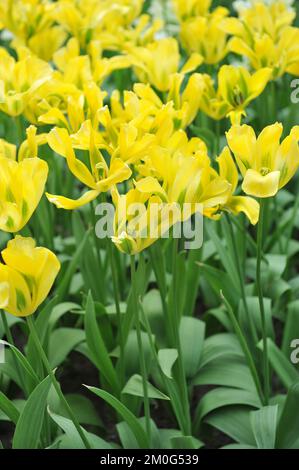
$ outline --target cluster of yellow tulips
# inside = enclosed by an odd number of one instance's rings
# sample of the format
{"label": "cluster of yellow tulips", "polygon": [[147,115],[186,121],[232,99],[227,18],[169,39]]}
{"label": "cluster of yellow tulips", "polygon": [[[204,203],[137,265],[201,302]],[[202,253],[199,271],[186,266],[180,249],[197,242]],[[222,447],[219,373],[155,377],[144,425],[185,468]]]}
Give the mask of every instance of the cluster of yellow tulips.
{"label": "cluster of yellow tulips", "polygon": [[[0,143],[1,167],[1,211],[0,226],[3,231],[17,233],[26,225],[39,202],[45,187],[48,171],[41,146],[48,144],[54,152],[65,158],[69,171],[88,189],[76,201],[59,195],[47,194],[48,199],[59,208],[75,209],[95,199],[103,192],[111,191],[116,207],[121,196],[132,202],[142,201],[147,209],[152,202],[202,203],[206,217],[218,218],[223,211],[246,214],[253,225],[259,220],[259,205],[255,198],[273,197],[292,178],[299,165],[299,127],[295,126],[281,144],[282,125],[277,123],[267,127],[257,136],[251,127],[240,122],[249,103],[261,94],[269,82],[286,72],[299,74],[299,30],[291,25],[295,15],[281,0],[268,6],[261,2],[253,2],[252,8],[240,8],[239,18],[230,18],[228,9],[220,7],[210,11],[210,2],[173,0],[180,27],[180,40],[189,57],[182,66],[178,40],[172,37],[155,38],[156,32],[163,28],[163,21],[151,21],[148,15],[140,15],[143,1],[67,1],[9,0],[0,6],[1,25],[12,34],[11,46],[16,51],[13,55],[2,47],[0,51],[0,110],[13,118],[23,115],[30,125],[27,129],[27,139],[17,147],[3,139]],[[186,130],[200,111],[217,120],[230,117],[233,125],[227,134],[227,146],[217,160],[219,169],[213,167],[204,142],[199,138],[189,138]],[[28,286],[12,276],[9,281],[10,289],[1,289],[14,315],[29,315],[39,303],[28,299]],[[109,74],[125,68],[132,68],[138,80],[132,90],[114,91],[109,95],[101,87]],[[248,57],[252,71],[243,65],[224,65],[219,69],[216,88],[211,75],[195,72],[202,64],[217,65],[230,51]],[[123,231],[120,238],[114,237],[117,246],[131,255],[150,245],[149,240],[130,240]],[[10,250],[16,249],[15,260],[26,249],[35,260],[33,242],[10,242]],[[45,297],[59,268],[53,257],[53,275],[47,276],[49,284],[40,300]],[[239,177],[237,166],[241,173],[244,196],[235,194]],[[129,189],[125,195],[119,196],[117,185],[126,181]],[[42,270],[51,270],[51,257],[46,256]],[[2,281],[7,283],[7,266],[2,266]],[[51,131],[38,133],[45,123],[51,126]],[[114,53],[110,58],[102,56],[105,49]],[[76,153],[84,150],[84,160],[80,160]]]}
{"label": "cluster of yellow tulips", "polygon": [[[142,236],[141,230],[130,233],[127,225],[134,216],[129,210],[130,204],[142,204],[147,222],[153,204],[190,205],[192,218],[200,208],[201,216],[215,220],[221,219],[225,213],[234,217],[242,213],[253,226],[259,223],[257,282],[262,322],[264,356],[265,390],[261,391],[253,364],[252,371],[261,400],[267,405],[269,397],[269,376],[265,319],[260,267],[262,255],[262,220],[266,198],[271,198],[292,179],[299,167],[299,126],[293,126],[288,135],[274,114],[270,125],[263,124],[258,132],[250,123],[250,108],[261,95],[271,96],[271,87],[287,73],[299,77],[299,28],[294,26],[295,12],[287,1],[235,1],[236,16],[225,6],[213,7],[212,0],[153,0],[148,11],[143,0],[6,0],[0,2],[0,114],[4,117],[0,142],[0,230],[7,233],[7,246],[1,251],[0,272],[0,308],[17,317],[30,317],[48,296],[60,269],[60,261],[51,249],[37,246],[34,239],[27,236],[30,221],[44,195],[44,202],[59,209],[76,210],[95,201],[111,201],[115,208],[113,242],[116,247],[131,258],[155,243],[157,238]],[[52,174],[63,166],[67,179],[74,183],[51,191],[48,184]],[[211,125],[215,144],[211,149],[202,133],[195,133],[200,128]],[[159,222],[163,229],[170,229],[178,220],[174,218],[165,226],[162,211]],[[70,412],[71,417],[86,447],[89,443]],[[12,129],[16,137],[14,143],[7,138]],[[221,136],[220,126],[227,129]],[[126,208],[119,217],[120,207]],[[60,160],[58,167],[51,163]]]}

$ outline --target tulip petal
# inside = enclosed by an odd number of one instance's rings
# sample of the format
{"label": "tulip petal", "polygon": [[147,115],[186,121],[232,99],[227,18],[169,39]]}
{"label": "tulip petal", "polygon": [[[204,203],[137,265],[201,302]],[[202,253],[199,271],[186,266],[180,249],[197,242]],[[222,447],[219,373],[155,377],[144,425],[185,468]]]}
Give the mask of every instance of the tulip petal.
{"label": "tulip petal", "polygon": [[241,211],[246,215],[252,225],[256,225],[259,219],[259,203],[254,199],[250,197],[242,196],[233,196],[226,205],[227,208],[230,209],[233,214],[238,215]]}
{"label": "tulip petal", "polygon": [[76,200],[65,197],[64,196],[54,195],[47,193],[46,192],[46,196],[51,203],[55,204],[57,208],[60,208],[68,210],[73,210],[85,205],[93,200],[100,194],[100,190],[91,190],[83,194],[80,198]]}
{"label": "tulip petal", "polygon": [[279,171],[273,171],[264,176],[255,170],[249,169],[246,173],[243,181],[242,188],[245,193],[249,195],[261,198],[265,198],[274,196],[278,191],[279,187],[280,173]]}

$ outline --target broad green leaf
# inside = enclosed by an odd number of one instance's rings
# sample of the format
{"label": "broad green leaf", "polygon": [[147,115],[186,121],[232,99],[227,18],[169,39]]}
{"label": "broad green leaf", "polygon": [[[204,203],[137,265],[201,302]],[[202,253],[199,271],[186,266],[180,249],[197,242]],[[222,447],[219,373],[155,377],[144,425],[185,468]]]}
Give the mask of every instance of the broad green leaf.
{"label": "broad green leaf", "polygon": [[[116,425],[117,429],[122,446],[125,449],[138,449],[138,444],[136,439],[128,424],[124,420]],[[151,427],[151,448],[160,449],[160,438],[159,431],[156,425],[153,420],[150,421]],[[144,417],[138,419],[144,430],[146,430],[146,421]]]}
{"label": "broad green leaf", "polygon": [[205,422],[209,424],[243,445],[247,445],[257,447],[251,426],[250,419],[250,409],[245,406],[230,406],[224,408],[218,409],[205,417]]}
{"label": "broad green leaf", "polygon": [[201,359],[204,340],[205,332],[205,323],[198,319],[191,317],[182,317],[180,324],[180,331],[179,329],[182,352],[183,359],[185,368],[185,372],[187,377],[193,377],[198,371]]}
{"label": "broad green leaf", "polygon": [[[65,397],[69,405],[76,417],[79,423],[91,425],[96,426],[104,426],[92,402],[88,398],[81,394],[66,394]],[[59,398],[54,388],[52,387],[49,394],[48,399],[48,403],[50,410],[56,414],[69,418],[68,411],[64,407]]]}
{"label": "broad green leaf", "polygon": [[202,355],[201,360],[201,368],[213,361],[223,358],[224,356],[235,359],[238,358],[245,358],[236,335],[232,333],[221,333],[208,337],[204,342]]}
{"label": "broad green leaf", "polygon": [[158,358],[159,364],[164,375],[170,379],[172,379],[172,368],[174,364],[178,357],[178,353],[176,349],[160,349],[158,353]]}
{"label": "broad green leaf", "polygon": [[15,449],[34,449],[38,448],[42,426],[44,421],[45,412],[47,403],[47,398],[51,385],[51,379],[48,375],[43,381],[38,384],[29,397],[18,420],[13,438],[13,443],[12,447]]}
{"label": "broad green leaf", "polygon": [[62,302],[55,306],[52,311],[48,320],[49,322],[49,329],[51,330],[62,316],[74,309],[78,310],[79,308],[80,310],[80,305],[73,302]]}
{"label": "broad green leaf", "polygon": [[[47,302],[43,309],[40,311],[35,320],[35,324],[38,334],[40,340],[43,346],[47,348],[46,341],[47,333],[49,325],[49,319],[52,312],[57,302],[57,297],[55,297],[49,302]],[[27,346],[27,357],[34,370],[37,371],[39,376],[43,377],[43,367],[42,362],[34,341],[30,333]]]}
{"label": "broad green leaf", "polygon": [[195,385],[214,385],[234,387],[250,391],[254,393],[256,389],[252,376],[248,367],[244,362],[244,361],[238,358],[233,358],[228,356],[224,356],[210,362],[199,370],[192,382]]}
{"label": "broad green leaf", "polygon": [[[48,412],[51,417],[56,424],[64,431],[64,434],[58,438],[59,444],[59,449],[86,449],[79,434],[76,428],[71,420],[63,416],[53,413],[48,407]],[[81,428],[93,449],[111,449],[113,446],[98,436],[88,432],[81,427]]]}
{"label": "broad green leaf", "polygon": [[291,345],[292,341],[299,338],[299,300],[295,300],[288,305],[287,310],[286,322],[284,327],[283,336],[282,349],[286,357],[290,357],[292,351]]}
{"label": "broad green leaf", "polygon": [[241,390],[230,388],[224,388],[220,387],[209,391],[211,392],[206,393],[200,401],[196,410],[196,415],[195,419],[196,425],[199,425],[201,421],[206,415],[219,408],[232,405],[246,405],[253,408],[260,408],[260,402],[257,394],[249,391]]}
{"label": "broad green leaf", "polygon": [[[142,397],[144,396],[143,385],[142,377],[140,375],[136,374],[130,378],[125,386],[122,391],[123,394],[133,395],[134,396]],[[147,381],[148,396],[149,398],[156,399],[169,400],[169,397],[163,393]]]}
{"label": "broad green leaf", "polygon": [[79,344],[85,340],[85,332],[82,330],[74,328],[58,328],[51,333],[49,344],[49,358],[52,368],[59,366],[66,358],[71,351]]}
{"label": "broad green leaf", "polygon": [[251,423],[253,431],[257,446],[260,449],[275,449],[275,444],[277,423],[278,411],[278,406],[277,405],[273,406],[266,406],[256,411],[252,411],[250,414]]}
{"label": "broad green leaf", "polygon": [[223,271],[215,268],[207,264],[201,263],[197,263],[198,266],[203,276],[212,288],[218,298],[222,290],[225,297],[229,302],[234,308],[238,303],[239,299],[239,295],[235,289],[232,289],[232,283],[230,277]]}
{"label": "broad green leaf", "polygon": [[139,447],[144,449],[148,447],[148,438],[143,428],[137,419],[130,410],[112,395],[105,391],[98,388],[94,387],[87,386],[87,388],[105,401],[117,411],[127,423],[134,435],[138,443]]}
{"label": "broad green leaf", "polygon": [[16,425],[20,414],[18,410],[12,401],[10,400],[0,391],[0,410]]}
{"label": "broad green leaf", "polygon": [[[270,363],[273,368],[280,379],[283,385],[288,388],[294,383],[298,381],[299,377],[299,373],[292,364],[286,357],[279,349],[273,341],[269,337],[267,341],[268,347],[268,355]],[[262,341],[257,345],[262,351],[263,349]]]}
{"label": "broad green leaf", "polygon": [[281,449],[286,449],[299,448],[299,415],[298,411],[299,395],[299,382],[296,383],[290,386],[281,416],[277,427],[276,448]]}
{"label": "broad green leaf", "polygon": [[[38,384],[39,383],[39,379],[35,372],[26,358],[16,347],[7,342],[3,340],[0,340],[0,344],[10,347],[17,360],[17,361],[21,368],[21,369],[25,375],[26,374],[29,379],[31,379],[34,384]],[[5,364],[0,364],[0,372],[2,368],[2,366],[5,366]]]}
{"label": "broad green leaf", "polygon": [[176,437],[172,437],[171,439],[171,443],[172,449],[198,449],[202,447],[203,447],[204,443],[198,439],[192,436],[178,436]]}

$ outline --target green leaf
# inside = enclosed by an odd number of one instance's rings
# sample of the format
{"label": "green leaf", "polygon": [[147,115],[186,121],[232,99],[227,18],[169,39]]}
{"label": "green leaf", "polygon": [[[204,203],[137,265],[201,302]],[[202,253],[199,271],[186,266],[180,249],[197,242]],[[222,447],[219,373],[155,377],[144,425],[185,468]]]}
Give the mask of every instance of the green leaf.
{"label": "green leaf", "polygon": [[[46,338],[49,325],[49,319],[52,312],[57,302],[57,297],[55,297],[49,302],[47,302],[43,309],[39,313],[36,318],[35,323],[39,338],[43,346],[45,346]],[[42,377],[43,371],[43,367],[41,359],[39,355],[34,341],[30,333],[27,345],[27,357],[34,370],[37,371],[38,375]]]}
{"label": "green leaf", "polygon": [[73,276],[75,273],[79,263],[85,247],[86,242],[87,242],[90,231],[89,229],[85,234],[81,242],[78,246],[76,251],[73,255],[69,264],[66,270],[59,278],[57,282],[57,286],[56,293],[59,301],[65,298],[67,292]]}
{"label": "green leaf", "polygon": [[257,446],[260,449],[274,449],[275,447],[276,432],[278,412],[278,406],[277,405],[273,406],[266,406],[256,411],[252,411],[250,414],[251,423],[253,431]]}
{"label": "green leaf", "polygon": [[[117,429],[122,446],[125,449],[138,449],[138,444],[136,439],[128,424],[124,420],[116,425]],[[150,421],[151,427],[151,448],[160,449],[160,438],[159,431],[156,425],[153,420]],[[146,421],[144,417],[138,419],[144,430],[146,429]]]}
{"label": "green leaf", "polygon": [[[66,394],[65,397],[69,405],[77,419],[79,423],[83,424],[87,424],[95,426],[104,426],[93,404],[88,398],[83,395],[79,394]],[[68,412],[63,405],[60,400],[54,388],[51,388],[48,398],[48,403],[50,410],[56,414],[69,418]]]}
{"label": "green leaf", "polygon": [[[126,394],[135,396],[142,397],[144,396],[143,385],[142,377],[140,375],[136,374],[130,378],[125,386],[122,391],[123,394]],[[160,391],[150,383],[147,380],[148,396],[149,398],[156,399],[169,400],[169,397]]]}
{"label": "green leaf", "polygon": [[211,362],[216,360],[221,359],[226,356],[231,359],[243,359],[244,355],[243,353],[236,335],[232,333],[221,333],[208,337],[204,342],[202,355],[201,362],[201,367],[203,367]]}
{"label": "green leaf", "polygon": [[286,357],[290,357],[292,351],[291,344],[293,340],[299,338],[299,300],[294,300],[296,301],[290,303],[287,308],[287,312],[286,321],[284,329],[283,336],[282,349]]}
{"label": "green leaf", "polygon": [[196,426],[198,426],[203,418],[208,414],[217,409],[225,406],[236,405],[246,405],[255,408],[260,408],[260,402],[257,394],[249,391],[241,390],[230,388],[223,388],[219,387],[219,388],[214,389],[204,395],[199,404],[196,410],[195,417]]}
{"label": "green leaf", "polygon": [[9,400],[0,390],[0,410],[16,425],[20,414],[18,410],[11,400]]}
{"label": "green leaf", "polygon": [[[86,449],[80,437],[76,428],[71,420],[65,417],[52,412],[48,406],[48,412],[51,417],[56,424],[64,431],[64,435],[59,436],[58,440],[60,449]],[[93,449],[111,449],[113,446],[101,438],[93,434],[88,432],[81,427],[81,428]]]}
{"label": "green leaf", "polygon": [[171,448],[174,449],[199,449],[204,446],[204,443],[194,437],[190,436],[175,436],[170,439],[171,443]]}
{"label": "green leaf", "polygon": [[[269,361],[271,365],[277,374],[281,381],[283,385],[288,389],[293,383],[297,382],[299,378],[299,374],[295,368],[269,337],[267,341],[268,347],[268,353]],[[259,349],[263,350],[262,341],[258,345]]]}
{"label": "green leaf", "polygon": [[256,444],[250,421],[250,412],[247,406],[231,406],[219,409],[214,412],[210,413],[205,419],[204,421],[243,445],[247,445],[256,447]]}
{"label": "green leaf", "polygon": [[56,367],[62,363],[66,358],[71,351],[79,344],[85,340],[85,332],[79,329],[73,328],[58,328],[51,333],[49,344],[49,358],[52,368]]}
{"label": "green leaf", "polygon": [[87,344],[90,351],[91,356],[94,363],[110,385],[113,390],[118,394],[120,393],[120,385],[114,368],[105,344],[96,319],[94,303],[90,292],[87,297],[85,321],[85,328]]}
{"label": "green leaf", "polygon": [[51,386],[51,379],[48,375],[43,381],[38,384],[29,397],[18,420],[13,438],[13,449],[34,449],[38,448],[40,437],[40,435],[44,419],[47,401],[47,397]]}
{"label": "green leaf", "polygon": [[80,309],[80,305],[73,302],[63,302],[56,305],[55,305],[48,319],[49,325],[49,329],[52,330],[56,324],[59,319],[64,315],[74,309]]}
{"label": "green leaf", "polygon": [[89,390],[104,400],[118,412],[127,423],[134,435],[138,443],[139,447],[144,449],[148,448],[148,438],[143,428],[137,419],[130,410],[112,395],[105,391],[95,387],[86,386]]}
{"label": "green leaf", "polygon": [[192,436],[176,436],[171,438],[171,443],[172,449],[198,449],[200,448],[205,444]]}
{"label": "green leaf", "polygon": [[160,367],[165,376],[169,378],[170,379],[172,379],[172,368],[178,357],[178,351],[175,349],[160,349],[158,353],[158,359]]}
{"label": "green leaf", "polygon": [[206,366],[202,367],[194,378],[192,382],[195,385],[217,385],[230,387],[234,387],[250,391],[254,393],[257,391],[249,368],[240,358],[234,358],[227,356],[225,356],[209,362]]}
{"label": "green leaf", "polygon": [[299,415],[298,411],[299,395],[299,382],[298,382],[290,386],[281,416],[278,425],[277,429],[276,448],[281,449],[286,449],[299,448]]}
{"label": "green leaf", "polygon": [[230,277],[223,271],[203,263],[197,263],[204,277],[208,283],[212,288],[217,296],[218,298],[221,290],[222,291],[232,307],[235,307],[238,303],[239,299],[239,295],[236,290],[232,289],[232,283]]}
{"label": "green leaf", "polygon": [[227,247],[224,243],[222,239],[219,238],[215,229],[215,223],[211,222],[206,224],[206,228],[209,236],[212,240],[215,246],[216,251],[227,274],[231,280],[238,292],[240,291],[240,282],[238,274],[234,260],[234,256]]}
{"label": "green leaf", "polygon": [[[16,358],[22,370],[27,376],[27,378],[31,379],[34,384],[38,384],[39,383],[39,379],[35,372],[26,358],[15,346],[3,340],[0,340],[0,344],[4,345],[9,346]],[[5,366],[5,364],[0,365],[0,372],[2,367],[2,365]]]}
{"label": "green leaf", "polygon": [[182,351],[182,355],[184,363],[186,376],[189,377],[193,377],[197,373],[200,364],[203,346],[204,342],[205,330],[205,323],[198,319],[191,317],[182,317],[180,325],[180,338]]}

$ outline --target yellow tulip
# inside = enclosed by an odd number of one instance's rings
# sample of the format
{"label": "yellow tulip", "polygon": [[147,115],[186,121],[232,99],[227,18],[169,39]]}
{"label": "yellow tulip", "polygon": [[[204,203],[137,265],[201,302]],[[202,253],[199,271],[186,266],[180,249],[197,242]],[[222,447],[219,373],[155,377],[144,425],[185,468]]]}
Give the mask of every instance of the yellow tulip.
{"label": "yellow tulip", "polygon": [[102,31],[109,30],[110,25],[117,24],[124,26],[128,25],[140,14],[144,0],[114,0],[112,5],[110,0],[103,0],[100,2],[97,0],[76,0],[76,3],[72,0],[60,0],[57,4],[55,10],[55,17],[58,23],[69,33],[79,41],[81,47],[85,48],[92,39],[99,37]]}
{"label": "yellow tulip", "polygon": [[229,43],[229,47],[230,51],[248,58],[252,67],[256,70],[266,67],[272,68],[274,79],[288,72],[295,75],[299,75],[299,29],[294,27],[290,26],[294,18],[294,14],[293,10],[288,9],[283,2],[277,1],[268,6],[259,1],[251,8],[242,10],[239,19],[235,18],[228,18],[223,20],[222,25],[222,29],[227,33],[234,36]]}
{"label": "yellow tulip", "polygon": [[202,15],[203,16],[207,14],[213,0],[172,0],[177,15],[179,19],[184,20],[190,17]]}
{"label": "yellow tulip", "polygon": [[13,158],[0,157],[0,230],[8,232],[18,232],[24,227],[31,217],[37,206],[43,194],[48,173],[48,166],[46,162],[38,158],[27,158],[19,162],[12,159]]}
{"label": "yellow tulip", "polygon": [[[189,217],[200,209],[204,216],[215,218],[221,206],[227,202],[230,196],[230,183],[218,175],[216,171],[210,166],[210,162],[205,145],[198,139],[192,139],[186,142],[184,132],[181,137],[179,130],[167,148],[157,148],[153,150],[149,158],[145,163],[143,169],[145,175],[147,164],[149,168],[149,175],[135,181],[135,188],[130,190],[126,195],[120,195],[113,190],[113,198],[116,209],[113,241],[120,250],[130,254],[134,254],[144,249],[153,243],[178,221],[182,222],[186,216],[183,211],[176,210],[187,204],[190,208]],[[143,210],[136,229],[136,223],[131,204],[141,203]],[[153,204],[159,204],[158,219],[152,220],[151,215],[151,209]],[[172,216],[169,218],[169,210]]]}
{"label": "yellow tulip", "polygon": [[223,209],[236,215],[242,212],[246,215],[250,222],[254,225],[258,222],[259,216],[259,206],[258,202],[254,199],[250,197],[246,196],[235,196],[234,193],[237,188],[238,182],[238,172],[230,151],[228,147],[225,147],[221,154],[217,159],[219,167],[219,175],[224,179],[230,183],[230,194],[227,200],[223,206]]}
{"label": "yellow tulip", "polygon": [[[179,66],[180,58],[178,42],[175,38],[164,38],[147,45],[147,47],[138,47],[132,48],[131,53],[132,61],[135,67],[135,72],[139,80],[145,83],[149,83],[159,90],[162,91],[168,91],[171,85],[172,76],[179,71]],[[203,59],[201,55],[194,53],[189,58],[180,71],[181,73],[186,74],[194,70],[202,63]]]}
{"label": "yellow tulip", "polygon": [[200,106],[203,111],[215,119],[221,119],[226,116],[230,116],[233,123],[239,123],[242,115],[245,115],[245,110],[249,103],[262,93],[272,75],[272,71],[268,68],[264,68],[251,75],[246,68],[241,66],[238,67],[229,65],[225,65],[220,68],[218,75],[218,91],[214,90],[212,80],[208,75],[204,76],[206,87],[203,93],[202,101]]}
{"label": "yellow tulip", "polygon": [[[189,78],[184,88],[183,89],[184,74],[178,73],[172,76],[170,88],[165,100],[166,103],[172,102],[173,108],[168,107],[169,114],[173,114],[172,118],[175,122],[175,126],[184,129],[189,125],[190,125],[197,115],[205,86],[205,83],[202,75],[194,72]],[[139,83],[134,84],[134,91],[139,98],[148,104],[148,109],[162,110],[164,106],[164,103],[150,86]]]}
{"label": "yellow tulip", "polygon": [[21,47],[26,47],[40,58],[46,61],[51,61],[53,54],[62,45],[66,38],[66,34],[61,27],[55,24],[53,13],[55,6],[52,2],[36,0],[7,0],[0,3],[0,24],[2,21],[4,27],[14,34],[14,38],[10,45],[17,49]]}
{"label": "yellow tulip", "polygon": [[90,170],[86,164],[77,158],[73,148],[72,140],[66,129],[58,128],[54,128],[48,135],[48,144],[55,152],[66,158],[67,164],[69,169],[74,176],[86,186],[91,189],[82,195],[79,199],[75,200],[62,196],[54,195],[47,193],[47,198],[59,208],[71,210],[75,209],[88,203],[95,199],[100,193],[105,192],[112,188],[113,186],[126,180],[131,176],[131,169],[119,158],[111,159],[109,167],[104,158],[96,147],[94,141],[94,136],[92,131],[90,136],[89,159]]}
{"label": "yellow tulip", "polygon": [[25,317],[34,313],[47,296],[60,269],[60,263],[56,255],[46,248],[40,247],[36,247],[35,242],[32,238],[25,238],[17,235],[16,238],[8,242],[7,246],[1,253],[4,263],[0,262],[0,308],[4,309],[9,313],[18,317]]}
{"label": "yellow tulip", "polygon": [[51,78],[52,72],[50,65],[43,61],[33,56],[27,54],[16,61],[4,48],[0,48],[0,110],[11,116],[17,116],[22,114],[28,102],[39,87]]}
{"label": "yellow tulip", "polygon": [[265,34],[269,35],[275,42],[279,38],[284,28],[292,24],[296,15],[294,9],[289,8],[284,1],[276,0],[269,4],[268,5],[259,0],[255,2],[247,8],[238,8],[239,17],[238,19],[232,18],[225,20],[224,24],[233,29],[234,30],[233,35],[239,31],[243,31],[243,34],[249,36],[255,34],[261,36]]}
{"label": "yellow tulip", "polygon": [[199,16],[193,17],[181,23],[180,28],[180,37],[184,48],[190,53],[194,53],[196,52],[202,55],[206,64],[217,64],[225,57],[228,52],[227,43],[227,35],[220,27],[224,18],[228,15],[229,11],[226,8],[220,7],[215,9],[212,13],[206,16]]}
{"label": "yellow tulip", "polygon": [[252,127],[246,125],[240,126],[233,126],[227,134],[227,140],[230,147],[235,156],[238,165],[243,177],[242,189],[246,194],[260,198],[265,198],[275,196],[278,191],[287,184],[294,175],[298,168],[299,164],[299,149],[298,145],[299,135],[299,126],[295,126],[287,137],[280,144],[280,139],[283,131],[283,127],[281,123],[277,123],[268,127],[267,125],[257,138]]}
{"label": "yellow tulip", "polygon": [[79,89],[83,89],[85,85],[92,81],[100,85],[106,77],[110,75],[113,71],[131,67],[131,61],[128,56],[116,55],[110,58],[102,57],[102,52],[101,43],[98,41],[94,41],[90,42],[87,48],[87,54],[83,55],[80,54],[80,45],[77,39],[71,37],[66,46],[57,51],[54,55],[54,62],[60,72],[55,73],[55,78],[63,82],[73,84]]}

